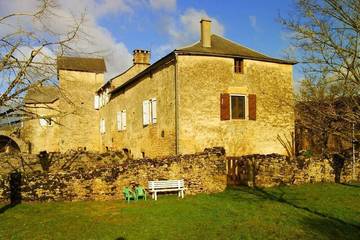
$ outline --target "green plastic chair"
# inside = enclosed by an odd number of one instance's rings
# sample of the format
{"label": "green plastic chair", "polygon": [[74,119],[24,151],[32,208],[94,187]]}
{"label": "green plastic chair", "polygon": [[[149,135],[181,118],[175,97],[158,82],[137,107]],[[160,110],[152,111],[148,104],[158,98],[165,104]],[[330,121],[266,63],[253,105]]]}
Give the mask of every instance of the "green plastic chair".
{"label": "green plastic chair", "polygon": [[129,203],[131,199],[133,200],[137,200],[136,195],[128,188],[130,187],[125,187],[123,190],[124,197],[127,202]]}
{"label": "green plastic chair", "polygon": [[137,201],[140,197],[141,198],[145,200],[146,200],[146,192],[141,186],[137,186],[136,188],[135,186],[135,196]]}

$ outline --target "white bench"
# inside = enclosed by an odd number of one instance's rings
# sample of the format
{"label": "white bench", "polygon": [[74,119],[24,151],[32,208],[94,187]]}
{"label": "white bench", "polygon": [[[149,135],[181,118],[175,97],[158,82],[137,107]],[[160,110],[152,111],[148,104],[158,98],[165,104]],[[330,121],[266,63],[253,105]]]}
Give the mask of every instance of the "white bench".
{"label": "white bench", "polygon": [[178,197],[180,197],[184,198],[184,192],[185,188],[184,185],[184,181],[183,179],[181,180],[169,180],[149,181],[148,184],[148,191],[152,194],[152,198],[156,200],[157,200],[157,193],[160,192],[169,192],[174,191],[178,192]]}

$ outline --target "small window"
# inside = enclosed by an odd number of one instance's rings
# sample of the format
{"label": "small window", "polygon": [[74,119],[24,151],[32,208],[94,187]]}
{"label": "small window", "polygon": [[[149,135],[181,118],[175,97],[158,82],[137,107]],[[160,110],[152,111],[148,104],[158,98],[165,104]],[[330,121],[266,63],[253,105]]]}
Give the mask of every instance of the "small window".
{"label": "small window", "polygon": [[105,125],[105,119],[101,119],[100,122],[100,133],[103,134],[106,132]]}
{"label": "small window", "polygon": [[117,127],[118,131],[121,131],[126,130],[126,110],[122,110],[121,112],[117,112]]}
{"label": "small window", "polygon": [[52,122],[51,118],[40,118],[39,121],[40,126],[44,127],[48,126],[52,126]]}
{"label": "small window", "polygon": [[157,102],[156,98],[152,98],[152,99],[143,101],[143,125],[146,126],[150,124],[154,124],[157,123]]}
{"label": "small window", "polygon": [[231,98],[231,118],[234,119],[245,119],[246,117],[246,96],[236,95],[232,95]]}
{"label": "small window", "polygon": [[243,73],[243,60],[244,59],[236,58],[234,60],[234,72],[237,73]]}

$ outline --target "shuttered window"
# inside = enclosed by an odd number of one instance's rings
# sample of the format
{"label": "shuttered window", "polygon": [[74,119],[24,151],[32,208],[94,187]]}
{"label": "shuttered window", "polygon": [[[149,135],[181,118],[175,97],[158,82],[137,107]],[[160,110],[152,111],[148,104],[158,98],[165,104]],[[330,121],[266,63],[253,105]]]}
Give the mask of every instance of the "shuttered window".
{"label": "shuttered window", "polygon": [[121,126],[122,130],[126,130],[126,110],[123,110],[121,113]]}
{"label": "shuttered window", "polygon": [[146,126],[152,123],[153,124],[157,123],[157,100],[156,98],[152,98],[152,99],[143,101],[143,125]]}
{"label": "shuttered window", "polygon": [[254,94],[249,94],[248,96],[240,94],[229,94],[225,93],[220,95],[220,120],[241,119],[256,120],[256,95]]}
{"label": "shuttered window", "polygon": [[143,103],[143,124],[144,126],[149,125],[150,121],[150,101],[148,100],[144,100]]}
{"label": "shuttered window", "polygon": [[236,58],[234,60],[234,72],[237,73],[243,73],[243,60],[244,59]]}
{"label": "shuttered window", "polygon": [[94,100],[94,107],[95,109],[99,109],[100,105],[100,100],[99,95],[95,95]]}
{"label": "shuttered window", "polygon": [[101,119],[100,122],[100,133],[103,134],[106,132],[105,125],[105,119]]}
{"label": "shuttered window", "polygon": [[151,99],[151,121],[154,125],[157,121],[157,102],[156,98],[152,98],[154,99]]}
{"label": "shuttered window", "polygon": [[126,130],[126,110],[121,110],[123,111],[117,112],[117,127],[118,131],[121,131]]}

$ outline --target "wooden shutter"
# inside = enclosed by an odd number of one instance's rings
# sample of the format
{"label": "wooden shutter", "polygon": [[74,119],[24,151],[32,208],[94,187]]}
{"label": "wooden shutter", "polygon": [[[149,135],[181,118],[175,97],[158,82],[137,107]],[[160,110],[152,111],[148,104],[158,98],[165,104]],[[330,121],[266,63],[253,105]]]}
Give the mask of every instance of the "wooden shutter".
{"label": "wooden shutter", "polygon": [[121,113],[121,126],[122,130],[126,130],[126,110],[123,110]]}
{"label": "wooden shutter", "polygon": [[143,103],[143,125],[148,125],[150,121],[150,101],[148,100],[144,100]]}
{"label": "wooden shutter", "polygon": [[249,120],[256,120],[256,95],[254,94],[249,94],[248,97],[249,116]]}
{"label": "wooden shutter", "polygon": [[228,93],[224,93],[220,95],[220,119],[223,120],[229,120],[230,118],[230,95]]}
{"label": "wooden shutter", "polygon": [[156,123],[157,121],[157,102],[156,98],[153,98],[151,101],[151,117],[152,123]]}
{"label": "wooden shutter", "polygon": [[117,112],[117,129],[118,131],[122,130],[122,113],[121,112]]}

